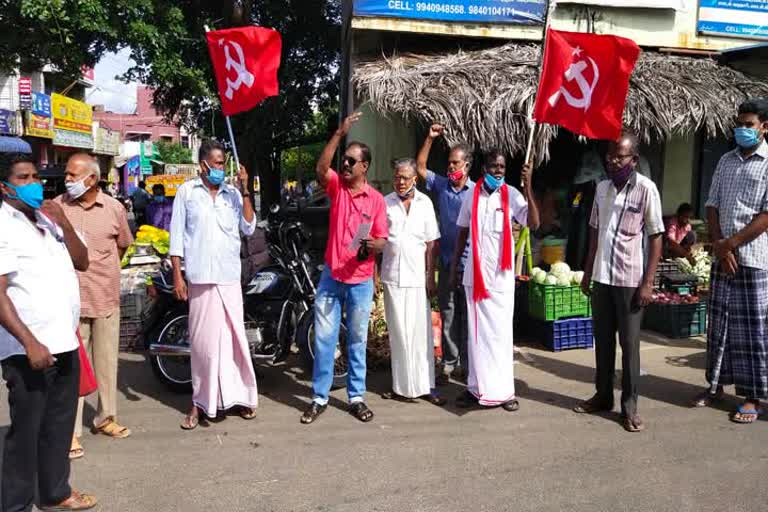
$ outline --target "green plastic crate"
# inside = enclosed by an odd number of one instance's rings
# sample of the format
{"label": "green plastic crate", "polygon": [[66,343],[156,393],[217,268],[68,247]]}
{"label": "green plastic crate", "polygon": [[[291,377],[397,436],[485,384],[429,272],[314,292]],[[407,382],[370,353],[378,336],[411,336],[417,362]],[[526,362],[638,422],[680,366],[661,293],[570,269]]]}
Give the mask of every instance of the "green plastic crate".
{"label": "green plastic crate", "polygon": [[578,285],[568,287],[552,285],[548,285],[529,282],[529,315],[534,318],[545,321],[554,321],[564,318],[591,317],[591,305],[589,297],[585,296]]}
{"label": "green plastic crate", "polygon": [[703,302],[688,304],[650,304],[644,313],[643,328],[660,333],[669,338],[684,338],[702,335],[706,334],[707,322],[707,304]]}

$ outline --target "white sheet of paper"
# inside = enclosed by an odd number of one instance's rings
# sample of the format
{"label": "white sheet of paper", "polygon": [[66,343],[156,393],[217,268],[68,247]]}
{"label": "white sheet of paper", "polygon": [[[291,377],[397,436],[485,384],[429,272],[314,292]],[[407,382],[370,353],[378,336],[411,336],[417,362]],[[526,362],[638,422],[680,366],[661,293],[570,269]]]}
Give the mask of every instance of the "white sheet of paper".
{"label": "white sheet of paper", "polygon": [[355,252],[360,248],[360,240],[367,239],[371,231],[372,223],[368,222],[364,222],[359,225],[358,229],[351,242],[348,248],[351,251]]}

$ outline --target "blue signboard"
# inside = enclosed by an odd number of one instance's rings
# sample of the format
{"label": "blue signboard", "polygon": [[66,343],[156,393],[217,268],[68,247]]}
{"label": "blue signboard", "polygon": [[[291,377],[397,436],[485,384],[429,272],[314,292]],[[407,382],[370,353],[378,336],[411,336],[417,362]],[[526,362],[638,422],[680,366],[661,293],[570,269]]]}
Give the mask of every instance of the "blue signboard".
{"label": "blue signboard", "polygon": [[51,97],[48,95],[36,92],[32,92],[32,113],[44,117],[51,117]]}
{"label": "blue signboard", "polygon": [[436,20],[454,22],[485,23],[538,24],[543,24],[546,8],[546,0],[354,0],[354,16],[392,17],[425,20]]}
{"label": "blue signboard", "polygon": [[15,125],[15,113],[16,112],[4,109],[0,109],[0,134],[9,134],[14,135],[16,134]]}
{"label": "blue signboard", "polygon": [[768,0],[699,0],[699,17],[697,27],[699,33],[715,35],[726,37],[764,39],[768,38]]}

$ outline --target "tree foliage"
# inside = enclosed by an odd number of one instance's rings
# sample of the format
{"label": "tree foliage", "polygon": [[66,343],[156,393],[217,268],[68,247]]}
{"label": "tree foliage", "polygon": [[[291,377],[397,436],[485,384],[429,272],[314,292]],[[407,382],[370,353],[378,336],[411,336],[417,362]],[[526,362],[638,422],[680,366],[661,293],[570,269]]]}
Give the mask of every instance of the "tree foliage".
{"label": "tree foliage", "polygon": [[176,164],[186,164],[193,163],[192,154],[190,149],[177,142],[167,142],[161,141],[156,144],[157,152],[157,156],[159,160],[165,163]]}
{"label": "tree foliage", "polygon": [[179,119],[191,128],[203,128],[224,140],[226,133],[218,106],[215,82],[204,36],[204,26],[216,29],[252,24],[278,29],[283,39],[282,65],[279,72],[280,96],[268,99],[253,110],[232,118],[242,163],[260,175],[265,204],[278,197],[282,150],[327,138],[327,133],[318,133],[317,112],[327,119],[334,119],[339,96],[339,71],[341,0],[135,0],[0,0],[0,67],[7,71],[21,65],[26,69],[39,69],[45,64],[52,64],[64,73],[77,78],[81,64],[93,66],[105,52],[129,47],[137,65],[127,73],[125,80],[138,80],[155,89],[154,104],[170,118]]}

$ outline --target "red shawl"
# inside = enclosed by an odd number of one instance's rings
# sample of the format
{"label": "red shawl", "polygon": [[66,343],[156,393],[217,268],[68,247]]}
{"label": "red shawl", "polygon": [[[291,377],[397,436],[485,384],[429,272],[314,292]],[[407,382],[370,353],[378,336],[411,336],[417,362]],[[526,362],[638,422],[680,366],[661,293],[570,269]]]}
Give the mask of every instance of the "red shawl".
{"label": "red shawl", "polygon": [[[471,227],[473,266],[473,301],[479,302],[489,297],[489,294],[486,288],[483,276],[479,248],[478,206],[479,198],[484,182],[484,178],[477,182],[474,189],[472,210]],[[501,258],[501,271],[511,270],[513,266],[513,244],[510,221],[509,208],[509,191],[507,185],[503,184],[501,190],[501,197],[504,219]]]}

